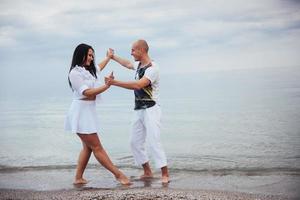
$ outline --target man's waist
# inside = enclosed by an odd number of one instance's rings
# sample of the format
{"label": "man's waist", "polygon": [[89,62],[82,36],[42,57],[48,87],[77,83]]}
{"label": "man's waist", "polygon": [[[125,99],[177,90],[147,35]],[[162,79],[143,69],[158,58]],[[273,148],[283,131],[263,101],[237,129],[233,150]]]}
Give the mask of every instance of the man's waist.
{"label": "man's waist", "polygon": [[146,109],[151,107],[155,105],[157,103],[152,99],[135,99],[135,106],[134,110]]}

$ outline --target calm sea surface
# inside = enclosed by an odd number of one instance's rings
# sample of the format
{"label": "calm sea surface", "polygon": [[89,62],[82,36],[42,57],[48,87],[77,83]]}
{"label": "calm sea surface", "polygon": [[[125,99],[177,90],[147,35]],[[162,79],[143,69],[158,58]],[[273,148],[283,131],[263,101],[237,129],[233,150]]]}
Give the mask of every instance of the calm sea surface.
{"label": "calm sea surface", "polygon": [[[245,174],[276,173],[299,174],[300,156],[300,68],[286,70],[280,69],[235,71],[198,73],[192,76],[185,74],[181,76],[161,75],[161,103],[163,114],[162,139],[168,158],[171,170],[194,171],[204,173],[228,174],[232,173]],[[26,167],[49,168],[73,168],[76,163],[78,154],[81,148],[80,140],[76,135],[65,132],[63,128],[65,114],[71,102],[71,91],[64,94],[60,93],[54,97],[41,96],[40,98],[32,98],[1,100],[0,105],[1,112],[0,119],[0,162],[1,168],[6,170]],[[103,103],[98,105],[99,124],[103,128],[99,135],[104,146],[113,161],[116,165],[135,169],[129,146],[129,141],[133,111],[133,96],[131,91],[113,88],[103,96]],[[97,164],[96,160],[92,158],[91,163]]]}

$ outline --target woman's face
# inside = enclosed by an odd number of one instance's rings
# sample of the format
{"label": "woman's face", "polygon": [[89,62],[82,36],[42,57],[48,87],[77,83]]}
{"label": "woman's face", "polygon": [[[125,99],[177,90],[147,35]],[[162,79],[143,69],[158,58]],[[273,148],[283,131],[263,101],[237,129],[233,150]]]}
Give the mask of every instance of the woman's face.
{"label": "woman's face", "polygon": [[90,66],[92,61],[93,61],[94,57],[94,53],[92,49],[89,49],[88,52],[86,60],[84,65],[86,66]]}

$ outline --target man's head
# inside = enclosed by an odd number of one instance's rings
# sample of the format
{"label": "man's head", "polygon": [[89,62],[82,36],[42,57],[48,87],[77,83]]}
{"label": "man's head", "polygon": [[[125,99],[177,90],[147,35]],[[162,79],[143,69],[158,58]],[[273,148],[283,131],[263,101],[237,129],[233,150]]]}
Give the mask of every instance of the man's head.
{"label": "man's head", "polygon": [[140,61],[142,57],[148,54],[149,47],[146,41],[144,40],[137,40],[137,41],[133,43],[131,51],[131,55],[134,57],[135,61]]}

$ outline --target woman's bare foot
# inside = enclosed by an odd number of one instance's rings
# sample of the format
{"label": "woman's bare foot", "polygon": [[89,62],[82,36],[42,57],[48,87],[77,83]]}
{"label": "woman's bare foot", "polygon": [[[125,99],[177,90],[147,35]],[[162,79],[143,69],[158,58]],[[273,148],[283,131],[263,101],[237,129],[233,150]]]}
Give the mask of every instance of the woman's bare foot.
{"label": "woman's bare foot", "polygon": [[161,178],[162,182],[162,184],[168,184],[170,181],[168,176],[162,176],[162,180]]}
{"label": "woman's bare foot", "polygon": [[122,185],[131,185],[132,184],[128,178],[121,172],[119,176],[116,176],[116,180],[120,182]]}
{"label": "woman's bare foot", "polygon": [[78,178],[80,179],[76,179],[73,184],[75,185],[82,184],[86,184],[88,181],[83,178]]}

